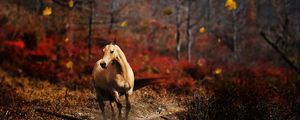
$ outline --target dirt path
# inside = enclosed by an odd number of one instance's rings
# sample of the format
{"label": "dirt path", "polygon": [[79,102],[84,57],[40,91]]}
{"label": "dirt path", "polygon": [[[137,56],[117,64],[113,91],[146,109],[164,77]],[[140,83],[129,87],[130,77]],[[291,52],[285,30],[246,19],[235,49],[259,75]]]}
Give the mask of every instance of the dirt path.
{"label": "dirt path", "polygon": [[[0,70],[1,85],[1,90],[0,95],[6,99],[1,99],[0,104],[0,119],[61,119],[65,118],[70,119],[78,119],[101,120],[102,116],[95,98],[96,98],[93,90],[86,89],[84,90],[70,90],[64,86],[54,85],[46,81],[32,80],[25,77],[12,77]],[[134,120],[163,120],[167,119],[174,120],[179,119],[176,115],[176,113],[185,111],[185,107],[183,106],[179,96],[172,94],[166,94],[169,92],[163,91],[157,92],[150,87],[146,87],[136,91],[132,97],[132,110],[129,119]],[[111,115],[108,103],[106,106],[108,112],[107,116]],[[124,106],[124,97],[121,97]],[[117,111],[116,106],[114,111]],[[123,111],[125,111],[125,105]]]}
{"label": "dirt path", "polygon": [[[133,97],[133,101],[132,110],[129,119],[132,120],[164,120],[168,119],[173,120],[179,119],[176,115],[176,113],[180,112],[184,112],[185,108],[179,104],[176,100],[169,96],[167,97],[159,96],[155,96],[151,95],[154,93],[149,93],[149,92],[148,88],[137,91]],[[74,114],[70,116],[76,116],[76,118],[95,120],[100,120],[102,119],[102,115],[99,110],[96,102],[93,102],[94,107],[82,106],[78,106],[74,108],[69,108],[65,109],[65,111],[73,113]],[[109,116],[110,118],[111,112],[108,103],[107,103],[106,107],[107,113],[108,111],[107,116]],[[125,110],[125,105],[123,108],[123,113]],[[124,103],[124,98],[122,98],[122,102]],[[117,112],[117,110],[115,107],[115,111]],[[152,92],[154,91],[149,91]]]}

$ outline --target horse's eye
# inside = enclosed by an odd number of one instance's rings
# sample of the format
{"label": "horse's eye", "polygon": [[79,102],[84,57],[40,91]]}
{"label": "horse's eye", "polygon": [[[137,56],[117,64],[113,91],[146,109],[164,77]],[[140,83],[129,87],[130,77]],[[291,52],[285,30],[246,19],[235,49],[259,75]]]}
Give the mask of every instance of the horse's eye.
{"label": "horse's eye", "polygon": [[110,51],[111,54],[115,52],[114,51]]}

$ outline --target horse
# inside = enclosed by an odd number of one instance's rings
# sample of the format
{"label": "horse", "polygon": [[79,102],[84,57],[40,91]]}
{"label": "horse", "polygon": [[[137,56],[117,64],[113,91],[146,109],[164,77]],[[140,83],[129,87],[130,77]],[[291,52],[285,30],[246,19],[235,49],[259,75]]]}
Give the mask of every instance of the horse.
{"label": "horse", "polygon": [[128,116],[131,109],[131,103],[129,98],[132,93],[133,93],[134,81],[134,74],[132,69],[127,60],[125,55],[119,46],[114,43],[110,44],[106,45],[103,50],[104,55],[102,59],[98,60],[95,65],[93,71],[93,75],[94,85],[96,90],[96,94],[97,100],[103,116],[103,119],[106,119],[105,110],[105,101],[110,101],[110,105],[112,113],[112,117],[116,116],[115,115],[113,105],[113,103],[116,103],[119,112],[119,116],[120,120],[122,117],[121,112],[122,108],[122,104],[120,100],[120,95],[125,95],[126,101],[126,109],[125,118],[128,119]]}

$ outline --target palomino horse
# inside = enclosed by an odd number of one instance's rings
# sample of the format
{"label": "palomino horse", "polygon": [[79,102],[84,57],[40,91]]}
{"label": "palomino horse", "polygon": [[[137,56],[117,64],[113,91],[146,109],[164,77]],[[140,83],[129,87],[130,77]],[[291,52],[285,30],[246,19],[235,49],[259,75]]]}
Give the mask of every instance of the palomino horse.
{"label": "palomino horse", "polygon": [[106,119],[105,112],[105,106],[104,102],[106,101],[110,101],[110,105],[112,112],[112,117],[114,117],[115,116],[114,112],[113,103],[115,102],[117,105],[119,112],[119,118],[121,118],[121,114],[122,106],[120,99],[120,95],[125,95],[126,101],[126,119],[128,119],[128,115],[131,108],[131,105],[129,100],[129,96],[132,94],[134,85],[134,74],[132,69],[127,61],[127,60],[124,53],[123,52],[120,48],[120,47],[115,44],[111,43],[111,44],[106,45],[104,49],[103,50],[104,54],[103,58],[96,62],[93,72],[93,76],[96,92],[97,99],[99,103],[99,105],[103,115],[103,118]]}

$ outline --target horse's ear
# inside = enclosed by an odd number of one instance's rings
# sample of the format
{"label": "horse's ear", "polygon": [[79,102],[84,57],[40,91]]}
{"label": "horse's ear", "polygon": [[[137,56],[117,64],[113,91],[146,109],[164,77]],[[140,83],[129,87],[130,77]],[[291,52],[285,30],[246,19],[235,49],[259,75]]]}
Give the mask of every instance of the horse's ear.
{"label": "horse's ear", "polygon": [[115,40],[111,43],[114,45],[118,44],[117,43],[117,41]]}

